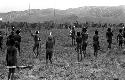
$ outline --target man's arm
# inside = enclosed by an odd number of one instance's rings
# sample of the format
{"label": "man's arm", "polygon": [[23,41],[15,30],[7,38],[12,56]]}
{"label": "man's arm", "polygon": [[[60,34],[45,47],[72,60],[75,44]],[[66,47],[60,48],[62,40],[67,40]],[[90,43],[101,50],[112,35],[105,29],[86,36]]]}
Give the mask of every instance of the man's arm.
{"label": "man's arm", "polygon": [[6,51],[6,61],[8,61],[8,48]]}
{"label": "man's arm", "polygon": [[106,38],[108,38],[107,32],[106,34]]}
{"label": "man's arm", "polygon": [[117,36],[117,41],[118,43],[119,34]]}
{"label": "man's arm", "polygon": [[112,31],[112,35],[113,37],[113,33]]}
{"label": "man's arm", "polygon": [[2,35],[2,41],[1,41],[3,44],[3,39],[4,39]]}
{"label": "man's arm", "polygon": [[53,37],[54,43],[55,46],[55,37]]}
{"label": "man's arm", "polygon": [[46,41],[46,48],[47,50],[47,45],[48,43]]}

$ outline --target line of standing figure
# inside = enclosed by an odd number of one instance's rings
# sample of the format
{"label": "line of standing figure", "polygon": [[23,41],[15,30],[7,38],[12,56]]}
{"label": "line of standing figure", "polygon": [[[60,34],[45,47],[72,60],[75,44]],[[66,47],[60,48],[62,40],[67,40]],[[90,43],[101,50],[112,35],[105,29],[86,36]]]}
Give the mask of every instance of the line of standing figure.
{"label": "line of standing figure", "polygon": [[[75,34],[75,30],[73,26],[71,35],[72,39],[72,45],[75,45],[75,41],[76,42],[76,46],[75,50],[77,51],[78,55],[78,61],[81,61],[82,59],[82,55],[84,55],[84,57],[87,57],[86,49],[89,42],[88,43],[88,38],[89,34],[87,32],[87,28],[85,27],[83,27],[81,32],[77,32],[76,36]],[[96,30],[95,31],[93,38],[93,42],[94,56],[97,57],[98,55],[98,50],[100,50],[101,51],[99,39],[99,35],[98,32],[100,31]],[[123,44],[125,44],[125,29],[123,26],[123,29],[119,29],[119,32],[117,36],[117,42],[120,50],[121,49],[123,48]],[[113,30],[112,32],[111,28],[108,28],[106,33],[106,37],[108,45],[108,49],[110,50],[111,48],[113,36]],[[81,54],[81,58],[80,60],[80,56]]]}
{"label": "line of standing figure", "polygon": [[[6,57],[7,67],[9,68],[8,79],[8,80],[12,79],[10,80],[14,80],[14,75],[16,67],[17,68],[19,68],[19,66],[17,64],[18,60],[17,62],[17,54],[18,52],[20,57],[22,56],[22,52],[20,46],[21,42],[21,38],[22,38],[20,34],[20,30],[15,30],[14,26],[13,28],[12,26],[12,30],[10,35],[8,36],[7,37],[6,45],[7,47],[6,51],[7,49]],[[54,36],[53,38],[51,31],[50,34],[48,37],[48,40],[47,38],[45,45],[46,43],[46,63],[48,63],[48,59],[52,64],[53,49],[54,45],[55,45],[55,41]],[[36,58],[37,58],[39,54],[39,50],[41,47],[40,48],[41,44],[40,43],[41,39],[40,41],[39,31],[36,31],[34,35],[31,31],[29,31],[31,35],[33,38],[34,42],[33,51],[36,56]],[[2,51],[3,49],[2,50],[3,41],[3,37],[1,33],[0,35],[0,47]]]}
{"label": "line of standing figure", "polygon": [[[6,56],[7,66],[18,66],[17,63],[17,51],[21,57],[21,52],[22,52],[20,48],[21,40],[20,30],[17,30],[15,33],[14,27],[12,27],[12,31],[10,35],[7,38],[7,43],[6,41],[7,48],[7,52]],[[88,44],[88,38],[89,34],[87,32],[87,28],[82,28],[82,31],[81,32],[77,32],[77,35],[72,39],[76,39],[72,42],[74,45],[76,41],[77,45],[76,50],[78,53],[78,61],[81,61],[82,59],[82,55],[83,53],[84,57],[87,57],[86,48]],[[47,39],[45,45],[46,43],[46,62],[47,64],[49,60],[51,64],[52,62],[53,51],[55,44],[55,38],[53,37],[51,31],[50,34]],[[36,56],[37,58],[39,54],[40,44],[40,40],[41,42],[39,35],[39,31],[36,31],[34,35],[30,30],[30,33],[34,40],[33,52],[37,55]],[[98,50],[100,50],[99,41],[99,39],[98,30],[96,30],[94,35],[93,38],[93,42],[94,56],[97,57],[98,55]],[[119,44],[119,48],[122,48],[122,44],[124,43],[125,35],[125,30],[121,29],[120,28],[119,33],[117,36],[117,41]],[[113,33],[111,29],[112,28],[108,28],[106,34],[106,36],[108,44],[108,48],[111,49],[111,48]],[[10,80],[13,80],[13,77],[15,72],[15,68],[9,68],[8,79],[9,80],[11,76],[12,79]],[[0,35],[0,46],[2,50],[2,43],[3,37],[4,36]],[[75,35],[75,29],[72,29],[72,35]],[[79,55],[81,55],[81,60],[79,56]],[[34,51],[37,50],[36,52]]]}

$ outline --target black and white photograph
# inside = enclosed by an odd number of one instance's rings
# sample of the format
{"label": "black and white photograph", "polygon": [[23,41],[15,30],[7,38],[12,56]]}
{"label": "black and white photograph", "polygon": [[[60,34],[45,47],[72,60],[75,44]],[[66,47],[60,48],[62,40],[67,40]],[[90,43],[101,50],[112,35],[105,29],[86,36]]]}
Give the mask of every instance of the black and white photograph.
{"label": "black and white photograph", "polygon": [[0,0],[0,80],[125,80],[125,0]]}

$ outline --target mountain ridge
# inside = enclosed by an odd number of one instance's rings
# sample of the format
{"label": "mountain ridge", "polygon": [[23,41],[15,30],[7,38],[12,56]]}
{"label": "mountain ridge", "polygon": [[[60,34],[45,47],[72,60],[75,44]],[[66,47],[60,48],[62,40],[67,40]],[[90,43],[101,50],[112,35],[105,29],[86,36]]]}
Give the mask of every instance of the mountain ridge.
{"label": "mountain ridge", "polygon": [[[125,15],[124,17],[125,11],[125,6],[110,6],[112,7],[102,6],[99,7],[95,6],[83,6],[85,7],[74,8],[70,8],[65,10],[61,10],[57,9],[54,10],[53,8],[44,9],[40,10],[42,9],[32,9],[31,8],[30,13],[29,15],[29,10],[19,11],[14,11],[6,13],[0,13],[0,17],[4,18],[3,19],[3,21],[8,21],[12,22],[10,21],[23,22],[42,22],[47,21],[54,20],[60,23],[61,23],[61,21],[65,22],[70,21],[68,22],[73,22],[77,20],[79,21],[80,20],[85,21],[85,18],[98,19],[100,18],[105,19],[103,18],[107,19],[106,18],[113,20],[117,19],[117,20],[121,21],[125,21]],[[55,11],[55,13],[53,12]]]}

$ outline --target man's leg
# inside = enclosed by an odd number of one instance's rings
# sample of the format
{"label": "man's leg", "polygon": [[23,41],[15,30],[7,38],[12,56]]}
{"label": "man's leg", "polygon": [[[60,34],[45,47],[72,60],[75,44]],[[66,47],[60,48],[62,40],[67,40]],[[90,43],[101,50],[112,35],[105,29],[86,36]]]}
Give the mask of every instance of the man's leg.
{"label": "man's leg", "polygon": [[94,51],[94,56],[97,57],[97,51]]}
{"label": "man's leg", "polygon": [[75,37],[74,39],[74,46],[75,44]]}
{"label": "man's leg", "polygon": [[85,51],[83,50],[84,59],[86,56]]}
{"label": "man's leg", "polygon": [[97,52],[98,48],[97,45],[95,45],[94,50],[94,56],[97,57]]}
{"label": "man's leg", "polygon": [[52,65],[52,52],[50,52],[49,55],[49,59]]}
{"label": "man's leg", "polygon": [[12,73],[11,80],[14,80],[14,73]]}
{"label": "man's leg", "polygon": [[38,57],[39,53],[39,45],[37,45],[37,52],[36,57]]}
{"label": "man's leg", "polygon": [[12,76],[11,74],[11,80],[15,80],[14,79],[15,68],[12,68],[11,71]]}
{"label": "man's leg", "polygon": [[9,68],[8,79],[9,80],[10,80],[11,74],[11,70]]}
{"label": "man's leg", "polygon": [[21,55],[20,49],[20,45],[18,45],[17,48],[18,48],[19,56]]}
{"label": "man's leg", "polygon": [[37,46],[35,45],[37,44],[34,44],[33,49],[34,54],[35,54],[35,50]]}
{"label": "man's leg", "polygon": [[82,53],[79,47],[79,53],[81,56],[81,60],[79,61],[82,61]]}
{"label": "man's leg", "polygon": [[77,55],[77,59],[79,63],[79,52],[77,52],[78,54]]}
{"label": "man's leg", "polygon": [[108,49],[110,49],[110,40],[107,40],[108,45]]}
{"label": "man's leg", "polygon": [[0,43],[0,46],[2,52],[2,43]]}
{"label": "man's leg", "polygon": [[48,51],[46,51],[46,64],[48,64]]}
{"label": "man's leg", "polygon": [[110,48],[111,50],[112,40],[111,38],[110,44]]}
{"label": "man's leg", "polygon": [[122,46],[123,42],[121,40],[121,44],[120,45],[122,50]]}
{"label": "man's leg", "polygon": [[14,77],[15,69],[11,68],[9,68],[8,79],[8,80],[12,79],[10,80],[14,80]]}
{"label": "man's leg", "polygon": [[[79,48],[80,52],[81,56],[82,56],[82,53],[81,44]],[[82,61],[82,57],[81,58]]]}
{"label": "man's leg", "polygon": [[74,39],[72,35],[72,45],[74,45]]}
{"label": "man's leg", "polygon": [[109,49],[109,44],[110,44],[108,41],[108,47]]}
{"label": "man's leg", "polygon": [[124,39],[123,42],[124,40],[123,44],[125,45],[125,37]]}
{"label": "man's leg", "polygon": [[113,43],[110,43],[110,50],[111,48],[111,44]]}
{"label": "man's leg", "polygon": [[109,42],[108,48],[111,49],[111,43]]}
{"label": "man's leg", "polygon": [[78,45],[78,43],[76,48],[77,52],[79,52]]}
{"label": "man's leg", "polygon": [[86,50],[85,51],[86,46],[85,45],[83,49],[84,55],[84,57],[87,57]]}
{"label": "man's leg", "polygon": [[121,47],[120,41],[119,40],[119,50]]}
{"label": "man's leg", "polygon": [[96,50],[96,58],[98,55],[98,50]]}
{"label": "man's leg", "polygon": [[94,57],[96,52],[94,49]]}

